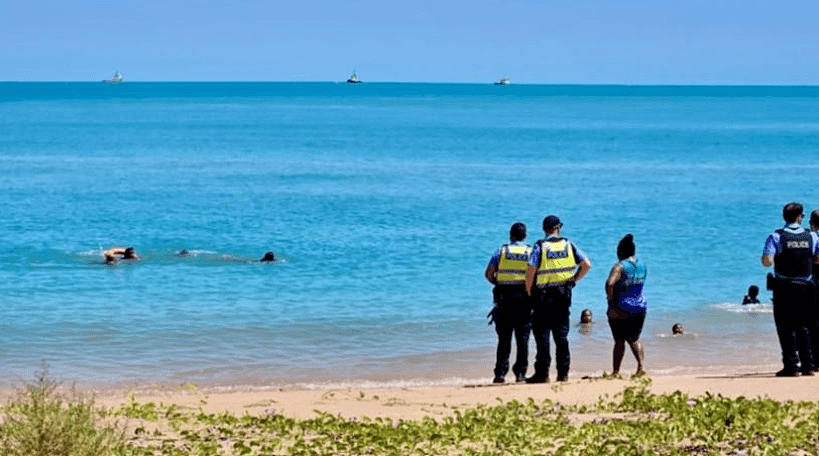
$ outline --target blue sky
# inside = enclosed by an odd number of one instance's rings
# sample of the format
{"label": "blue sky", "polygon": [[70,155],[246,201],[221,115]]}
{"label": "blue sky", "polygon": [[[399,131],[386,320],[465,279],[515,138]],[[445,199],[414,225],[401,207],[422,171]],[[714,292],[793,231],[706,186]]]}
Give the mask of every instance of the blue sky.
{"label": "blue sky", "polygon": [[430,82],[489,82],[508,75],[514,83],[718,84],[819,84],[819,1],[604,1],[600,0],[524,2],[512,1],[419,0],[412,2],[303,0],[283,1],[237,0],[232,1],[146,0],[115,1],[7,0],[0,2],[0,81],[46,81],[101,80],[118,70],[130,81],[336,81],[345,79],[354,68],[363,81]]}

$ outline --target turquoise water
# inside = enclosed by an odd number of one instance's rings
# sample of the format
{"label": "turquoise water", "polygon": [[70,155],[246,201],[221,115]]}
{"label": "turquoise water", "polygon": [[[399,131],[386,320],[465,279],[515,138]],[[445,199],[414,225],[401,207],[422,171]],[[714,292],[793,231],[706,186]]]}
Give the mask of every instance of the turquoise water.
{"label": "turquoise water", "polygon": [[[595,267],[574,291],[573,319],[590,307],[597,321],[589,334],[572,331],[573,373],[580,375],[610,369],[611,340],[605,320],[604,280],[615,259],[616,241],[630,231],[649,270],[646,292],[650,309],[644,333],[648,370],[657,373],[775,370],[780,357],[770,309],[737,306],[750,284],[764,285],[765,269],[758,264],[765,236],[781,224],[781,206],[792,199],[819,208],[814,180],[819,168],[819,87],[507,86],[442,84],[225,83],[0,83],[0,384],[29,378],[42,361],[58,376],[84,384],[179,383],[226,385],[300,385],[454,383],[491,378],[495,335],[486,322],[491,294],[482,272],[493,251],[506,240],[511,222],[526,222],[535,241],[543,216],[554,212],[564,220],[564,231],[591,259]],[[102,265],[101,251],[113,246],[133,246],[144,259],[134,264]],[[678,320],[694,336],[685,340],[663,337]],[[280,259],[273,265],[256,262],[269,249]],[[181,248],[193,252],[188,258],[175,255]]]}

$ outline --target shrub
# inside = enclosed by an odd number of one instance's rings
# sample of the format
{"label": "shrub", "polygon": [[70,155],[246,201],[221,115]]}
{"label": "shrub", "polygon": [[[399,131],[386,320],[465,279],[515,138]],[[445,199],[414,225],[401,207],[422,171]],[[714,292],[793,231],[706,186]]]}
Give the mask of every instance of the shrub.
{"label": "shrub", "polygon": [[0,456],[28,456],[32,455],[67,456],[102,456],[125,453],[128,447],[123,428],[111,422],[104,423],[95,407],[93,398],[85,400],[72,388],[69,394],[64,394],[57,391],[57,383],[49,376],[47,367],[43,366],[36,375],[37,381],[33,384],[29,384],[13,398],[5,408],[0,426]]}

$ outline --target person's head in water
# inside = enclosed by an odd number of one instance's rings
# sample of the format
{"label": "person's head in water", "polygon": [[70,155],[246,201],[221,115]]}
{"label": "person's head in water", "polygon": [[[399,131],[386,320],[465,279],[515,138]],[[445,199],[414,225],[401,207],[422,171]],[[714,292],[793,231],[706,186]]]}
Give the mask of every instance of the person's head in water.
{"label": "person's head in water", "polygon": [[672,334],[675,335],[683,335],[684,333],[684,329],[682,325],[678,323],[675,323],[672,327]]}
{"label": "person's head in water", "polygon": [[135,251],[133,247],[127,247],[123,252],[123,259],[134,259],[137,257],[135,253]]}
{"label": "person's head in water", "polygon": [[516,222],[511,226],[510,231],[510,241],[514,242],[519,241],[523,241],[527,236],[527,229],[525,224],[520,222]]}
{"label": "person's head in water", "polygon": [[783,207],[783,217],[784,221],[788,224],[797,223],[801,223],[801,221],[804,216],[804,210],[803,205],[797,202],[790,202]]}
{"label": "person's head in water", "polygon": [[178,256],[183,257],[185,257],[189,255],[189,252],[185,249],[183,249],[178,252]]}
{"label": "person's head in water", "polygon": [[629,233],[620,240],[617,247],[617,254],[618,260],[623,260],[633,256],[635,253],[636,249],[635,245],[633,241],[633,235]]}
{"label": "person's head in water", "polygon": [[756,298],[758,295],[759,291],[759,287],[755,285],[751,285],[748,290],[748,296],[752,298]]}
{"label": "person's head in water", "polygon": [[274,262],[275,260],[275,256],[273,252],[266,252],[263,257],[260,261],[263,262]]}
{"label": "person's head in water", "polygon": [[580,322],[585,324],[593,322],[592,321],[592,313],[590,309],[584,309],[581,313]]}

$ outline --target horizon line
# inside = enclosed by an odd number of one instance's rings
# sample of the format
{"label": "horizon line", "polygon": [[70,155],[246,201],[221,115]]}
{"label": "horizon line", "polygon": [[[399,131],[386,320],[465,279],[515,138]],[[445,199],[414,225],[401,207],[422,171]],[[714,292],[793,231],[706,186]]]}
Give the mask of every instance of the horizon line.
{"label": "horizon line", "polygon": [[[819,87],[819,82],[813,83],[702,83],[658,83],[654,82],[640,83],[594,82],[520,82],[510,84],[504,87],[515,86],[604,86],[627,87]],[[117,83],[106,83],[110,85],[114,85],[134,83],[138,84],[147,83],[178,83],[182,84],[197,83],[257,83],[262,84],[269,83],[325,84],[329,83],[349,85],[343,80],[236,80],[127,80]],[[440,84],[463,85],[496,85],[495,81],[487,82],[465,81],[367,81],[362,83],[350,84],[355,86],[370,84]],[[91,80],[0,80],[0,83],[79,83],[100,84],[107,82],[103,80]]]}

